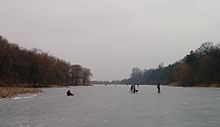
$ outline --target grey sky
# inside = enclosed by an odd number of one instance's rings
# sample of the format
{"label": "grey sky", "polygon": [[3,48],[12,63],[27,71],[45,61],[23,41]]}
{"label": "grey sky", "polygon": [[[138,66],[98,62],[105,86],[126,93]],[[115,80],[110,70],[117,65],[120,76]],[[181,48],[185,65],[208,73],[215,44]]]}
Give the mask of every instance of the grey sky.
{"label": "grey sky", "polygon": [[128,78],[131,71],[132,67],[149,68],[153,68],[163,61],[166,65],[174,62],[184,57],[190,50],[194,50],[206,41],[211,41],[216,42],[220,41],[220,1],[218,0],[0,0],[0,35],[4,36],[11,42],[17,43],[21,46],[29,49],[34,48],[38,48],[50,53],[58,57],[71,62],[73,64],[78,63],[91,69],[93,73],[93,80],[108,80]]}

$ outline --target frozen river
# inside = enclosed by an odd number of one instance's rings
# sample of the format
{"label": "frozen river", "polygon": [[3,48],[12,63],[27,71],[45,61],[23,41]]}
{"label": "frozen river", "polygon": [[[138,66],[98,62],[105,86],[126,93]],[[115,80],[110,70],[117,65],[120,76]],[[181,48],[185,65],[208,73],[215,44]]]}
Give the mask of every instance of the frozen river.
{"label": "frozen river", "polygon": [[[129,93],[129,86],[91,86],[87,87],[79,86],[81,87],[57,88],[43,89],[44,92],[34,95],[21,95],[17,97],[4,99],[0,100],[0,127],[220,127],[220,89],[216,88],[187,88],[162,86],[161,90],[162,94],[157,94],[156,87],[152,86],[140,86],[137,94]],[[69,89],[76,95],[71,97],[66,97],[65,92]]]}

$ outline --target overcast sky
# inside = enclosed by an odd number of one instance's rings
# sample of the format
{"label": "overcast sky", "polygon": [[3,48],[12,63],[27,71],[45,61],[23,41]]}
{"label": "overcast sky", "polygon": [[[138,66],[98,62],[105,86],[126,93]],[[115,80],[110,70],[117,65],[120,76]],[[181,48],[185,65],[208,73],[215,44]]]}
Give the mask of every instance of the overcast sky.
{"label": "overcast sky", "polygon": [[93,76],[93,80],[108,80],[128,78],[131,71],[132,67],[138,67],[144,69],[154,68],[163,61],[165,65],[174,63],[182,58],[192,50],[197,49],[204,41],[212,41],[215,43],[220,41],[220,0],[0,0],[0,34],[11,42],[17,43],[21,46],[29,49],[34,48],[38,48],[62,59],[69,61],[73,64],[80,64],[91,69]]}

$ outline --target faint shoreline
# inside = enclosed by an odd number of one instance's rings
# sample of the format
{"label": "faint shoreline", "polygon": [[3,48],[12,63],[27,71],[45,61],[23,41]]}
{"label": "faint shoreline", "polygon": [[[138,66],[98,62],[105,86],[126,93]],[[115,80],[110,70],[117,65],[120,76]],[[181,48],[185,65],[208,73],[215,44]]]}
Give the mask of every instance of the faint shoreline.
{"label": "faint shoreline", "polygon": [[189,85],[187,85],[183,86],[185,85],[179,85],[179,83],[170,83],[169,86],[176,87],[195,87],[196,89],[196,87],[200,88],[204,87],[205,88],[220,88],[220,84],[210,83],[212,84],[195,84],[191,86]]}
{"label": "faint shoreline", "polygon": [[32,94],[42,92],[41,88],[59,88],[68,87],[66,88],[70,87],[83,86],[94,86],[90,84],[91,85],[72,85],[68,86],[62,85],[36,85],[38,86],[20,84],[21,85],[15,86],[17,85],[11,86],[4,85],[0,86],[0,99],[9,97],[13,97],[19,94],[23,94],[32,93]]}
{"label": "faint shoreline", "polygon": [[38,93],[43,91],[39,88],[34,88],[20,87],[0,87],[0,99],[2,98],[13,97],[19,94],[34,93]]}

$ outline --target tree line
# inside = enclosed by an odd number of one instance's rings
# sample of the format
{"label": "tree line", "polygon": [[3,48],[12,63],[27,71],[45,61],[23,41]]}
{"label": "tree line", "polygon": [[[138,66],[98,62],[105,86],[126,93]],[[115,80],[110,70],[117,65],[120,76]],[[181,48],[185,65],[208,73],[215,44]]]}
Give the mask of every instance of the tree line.
{"label": "tree line", "polygon": [[61,85],[89,85],[90,81],[91,73],[90,69],[83,67],[80,65],[72,65],[68,62],[53,56],[38,49],[27,50],[27,49],[18,46],[18,44],[10,43],[9,44],[8,40],[0,36],[0,85],[3,86],[21,85],[30,86],[38,86]]}
{"label": "tree line", "polygon": [[204,42],[199,48],[194,51],[192,51],[182,59],[181,60],[169,65],[165,67],[161,64],[155,69],[148,69],[142,70],[138,68],[133,68],[129,79],[124,79],[120,81],[121,83],[126,84],[134,84],[132,83],[141,84],[155,84],[159,83],[164,84],[171,84],[181,86],[196,86],[200,85],[204,86],[208,86],[212,84],[215,84],[216,86],[220,86],[220,43],[214,45],[213,42]]}

